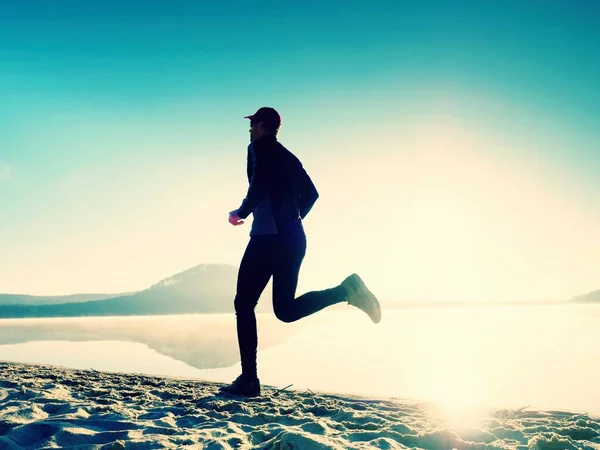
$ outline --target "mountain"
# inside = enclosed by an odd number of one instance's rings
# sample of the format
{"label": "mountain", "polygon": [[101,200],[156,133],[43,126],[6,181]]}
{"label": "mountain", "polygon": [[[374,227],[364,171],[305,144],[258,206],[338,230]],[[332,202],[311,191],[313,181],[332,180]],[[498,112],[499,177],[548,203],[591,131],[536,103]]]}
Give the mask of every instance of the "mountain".
{"label": "mountain", "polygon": [[587,303],[593,303],[597,302],[600,303],[600,290],[596,290],[586,294],[580,295],[573,298],[572,300],[576,302]]}
{"label": "mountain", "polygon": [[[229,265],[203,264],[192,268],[162,280],[145,290],[133,294],[98,300],[55,304],[0,305],[0,318],[50,317],[129,315],[143,315],[201,313],[233,313],[233,303],[237,278],[237,267]],[[263,310],[266,302],[261,302]]]}
{"label": "mountain", "polygon": [[130,295],[136,292],[132,292],[130,293],[108,294],[79,294],[59,296],[38,296],[30,295],[8,294],[0,294],[0,305],[37,305],[52,304],[71,303],[93,301]]}

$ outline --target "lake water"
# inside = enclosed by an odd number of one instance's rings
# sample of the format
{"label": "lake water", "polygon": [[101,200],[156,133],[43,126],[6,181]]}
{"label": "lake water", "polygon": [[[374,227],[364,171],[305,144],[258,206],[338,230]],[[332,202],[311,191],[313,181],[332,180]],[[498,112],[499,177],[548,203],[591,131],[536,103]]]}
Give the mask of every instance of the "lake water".
{"label": "lake water", "polygon": [[[260,350],[258,355],[259,375],[263,384],[341,393],[402,398],[411,400],[435,402],[454,407],[478,406],[557,409],[600,413],[600,305],[552,305],[548,306],[512,306],[405,309],[385,311],[381,324],[375,326],[360,312],[346,308],[323,312],[294,324],[280,324],[270,315],[259,315]],[[230,381],[239,374],[234,323],[232,315],[190,315],[116,318],[24,319],[0,320],[0,359],[7,361],[46,363],[76,368],[129,372]]]}

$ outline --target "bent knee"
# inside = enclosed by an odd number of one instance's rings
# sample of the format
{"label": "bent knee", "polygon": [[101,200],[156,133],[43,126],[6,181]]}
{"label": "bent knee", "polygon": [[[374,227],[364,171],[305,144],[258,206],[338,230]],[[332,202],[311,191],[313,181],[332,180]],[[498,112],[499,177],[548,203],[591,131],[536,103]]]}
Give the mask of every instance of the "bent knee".
{"label": "bent knee", "polygon": [[277,319],[285,323],[290,323],[296,321],[298,318],[289,311],[285,310],[282,310],[274,309],[274,312]]}

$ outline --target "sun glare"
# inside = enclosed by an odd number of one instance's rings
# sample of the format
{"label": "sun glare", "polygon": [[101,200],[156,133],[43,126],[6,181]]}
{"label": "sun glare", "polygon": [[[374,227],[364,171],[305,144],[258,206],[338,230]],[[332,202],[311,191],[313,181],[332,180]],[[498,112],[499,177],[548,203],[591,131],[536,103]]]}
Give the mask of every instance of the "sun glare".
{"label": "sun glare", "polygon": [[[489,395],[485,380],[485,374],[481,373],[476,358],[480,351],[479,344],[468,339],[466,330],[457,330],[453,333],[436,333],[434,325],[431,338],[437,343],[437,351],[430,361],[431,367],[428,371],[428,376],[422,378],[420,387],[424,396],[432,402],[431,412],[444,422],[451,423],[455,426],[476,426],[481,417],[480,410],[486,406]],[[465,341],[471,343],[465,345]]]}

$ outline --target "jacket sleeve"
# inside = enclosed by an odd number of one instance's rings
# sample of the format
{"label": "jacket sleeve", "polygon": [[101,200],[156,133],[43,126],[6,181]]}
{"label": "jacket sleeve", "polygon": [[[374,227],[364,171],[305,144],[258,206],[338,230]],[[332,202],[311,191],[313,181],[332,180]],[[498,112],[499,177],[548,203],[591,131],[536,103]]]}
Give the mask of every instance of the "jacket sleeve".
{"label": "jacket sleeve", "polygon": [[253,156],[251,161],[252,167],[252,173],[248,190],[246,196],[238,210],[237,214],[240,218],[244,219],[250,215],[259,203],[265,196],[271,183],[270,162],[266,149],[260,146],[254,146]]}
{"label": "jacket sleeve", "polygon": [[298,207],[299,205],[299,213],[301,218],[304,219],[308,213],[309,213],[319,196],[318,192],[316,188],[308,174],[303,167],[300,172],[300,193]]}
{"label": "jacket sleeve", "polygon": [[246,168],[247,178],[249,182],[251,179],[253,168],[253,148],[252,144],[250,144],[247,149],[247,163]]}

